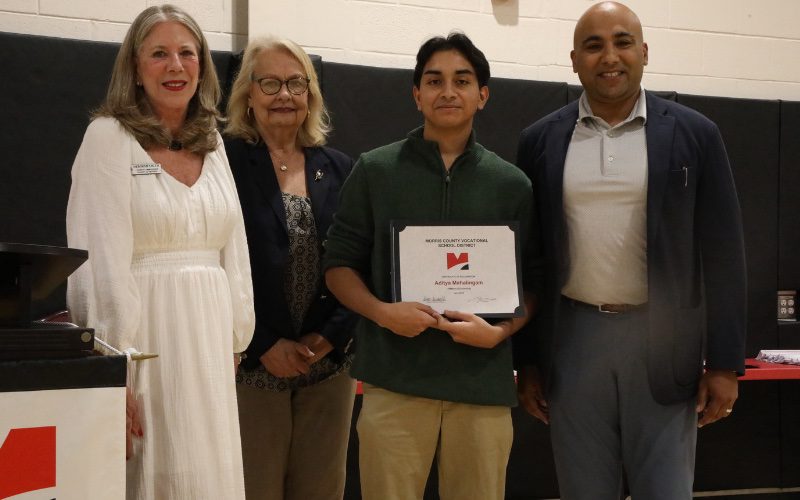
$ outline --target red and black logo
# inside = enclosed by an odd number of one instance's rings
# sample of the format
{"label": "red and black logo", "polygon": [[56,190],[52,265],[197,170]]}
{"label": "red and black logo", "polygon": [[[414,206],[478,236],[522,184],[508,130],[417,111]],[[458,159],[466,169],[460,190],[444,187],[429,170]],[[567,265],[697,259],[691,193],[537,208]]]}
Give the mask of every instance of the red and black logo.
{"label": "red and black logo", "polygon": [[11,429],[8,434],[0,449],[0,498],[5,498],[27,492],[56,486],[56,426]]}
{"label": "red and black logo", "polygon": [[460,270],[469,270],[469,253],[466,252],[462,253],[456,254],[452,252],[447,252],[447,270],[451,269],[457,266],[462,266],[457,268]]}

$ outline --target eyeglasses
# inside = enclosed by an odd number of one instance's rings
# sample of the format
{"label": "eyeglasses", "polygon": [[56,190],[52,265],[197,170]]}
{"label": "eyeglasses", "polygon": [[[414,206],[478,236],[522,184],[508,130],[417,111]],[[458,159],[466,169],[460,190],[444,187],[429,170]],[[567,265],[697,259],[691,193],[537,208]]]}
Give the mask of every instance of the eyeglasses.
{"label": "eyeglasses", "polygon": [[307,91],[310,79],[306,77],[294,77],[287,80],[282,80],[269,77],[264,77],[266,78],[253,79],[259,86],[262,92],[266,95],[274,95],[279,93],[284,84],[289,92],[294,95],[301,95]]}

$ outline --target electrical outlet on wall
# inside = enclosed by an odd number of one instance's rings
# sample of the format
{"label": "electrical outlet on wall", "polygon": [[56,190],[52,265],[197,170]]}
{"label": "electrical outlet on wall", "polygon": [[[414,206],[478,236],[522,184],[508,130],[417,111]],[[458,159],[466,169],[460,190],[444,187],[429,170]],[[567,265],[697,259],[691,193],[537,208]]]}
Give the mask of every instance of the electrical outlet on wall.
{"label": "electrical outlet on wall", "polygon": [[797,290],[792,290],[788,291],[784,290],[785,291],[778,291],[777,296],[777,317],[779,321],[797,321]]}

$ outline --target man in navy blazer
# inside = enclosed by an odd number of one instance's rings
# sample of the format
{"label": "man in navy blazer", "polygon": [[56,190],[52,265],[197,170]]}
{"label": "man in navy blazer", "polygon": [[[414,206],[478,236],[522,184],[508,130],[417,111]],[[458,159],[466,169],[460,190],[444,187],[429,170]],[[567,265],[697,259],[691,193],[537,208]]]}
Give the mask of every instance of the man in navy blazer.
{"label": "man in navy blazer", "polygon": [[642,90],[640,83],[649,53],[637,15],[617,2],[601,2],[590,7],[577,22],[571,60],[585,90],[581,98],[526,128],[521,135],[517,164],[532,179],[547,267],[545,295],[540,298],[539,316],[525,335],[515,337],[520,401],[529,412],[551,426],[551,434],[562,499],[621,499],[624,469],[633,499],[691,499],[697,428],[730,415],[737,396],[737,374],[743,374],[746,319],[746,277],[740,209],[726,152],[716,124],[697,112]]}

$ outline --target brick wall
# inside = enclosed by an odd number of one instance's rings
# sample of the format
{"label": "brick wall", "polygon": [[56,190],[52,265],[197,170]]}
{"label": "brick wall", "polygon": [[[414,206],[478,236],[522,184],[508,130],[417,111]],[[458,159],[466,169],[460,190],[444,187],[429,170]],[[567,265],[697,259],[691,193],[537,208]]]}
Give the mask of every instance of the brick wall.
{"label": "brick wall", "polygon": [[[249,33],[277,32],[295,39],[310,50],[332,61],[392,67],[413,67],[414,55],[420,43],[430,35],[445,33],[454,27],[464,30],[488,56],[496,76],[579,83],[571,69],[569,57],[575,21],[594,0],[278,0],[262,1],[252,0],[250,4]],[[644,86],[656,90],[673,90],[695,94],[774,99],[800,100],[800,0],[627,0],[627,4],[640,16],[650,50],[650,63],[645,73]]]}
{"label": "brick wall", "polygon": [[[130,24],[139,12],[151,5],[168,2],[151,0],[0,0],[0,31],[51,36],[65,38],[121,42]],[[212,49],[219,50],[240,50],[247,43],[247,0],[174,0],[169,2],[185,8],[197,21],[204,31]],[[271,0],[252,0],[267,2]]]}
{"label": "brick wall", "polygon": [[[215,50],[241,50],[248,35],[275,33],[290,37],[329,61],[388,67],[413,67],[414,55],[420,43],[430,35],[445,33],[455,28],[465,31],[490,58],[494,76],[579,83],[570,66],[569,57],[575,20],[595,0],[173,0],[197,18]],[[645,38],[650,48],[650,62],[643,81],[646,88],[697,94],[800,101],[800,0],[628,0],[627,4],[637,12],[645,28]],[[156,0],[0,0],[0,31],[5,31],[94,40],[120,41],[134,15]]]}

